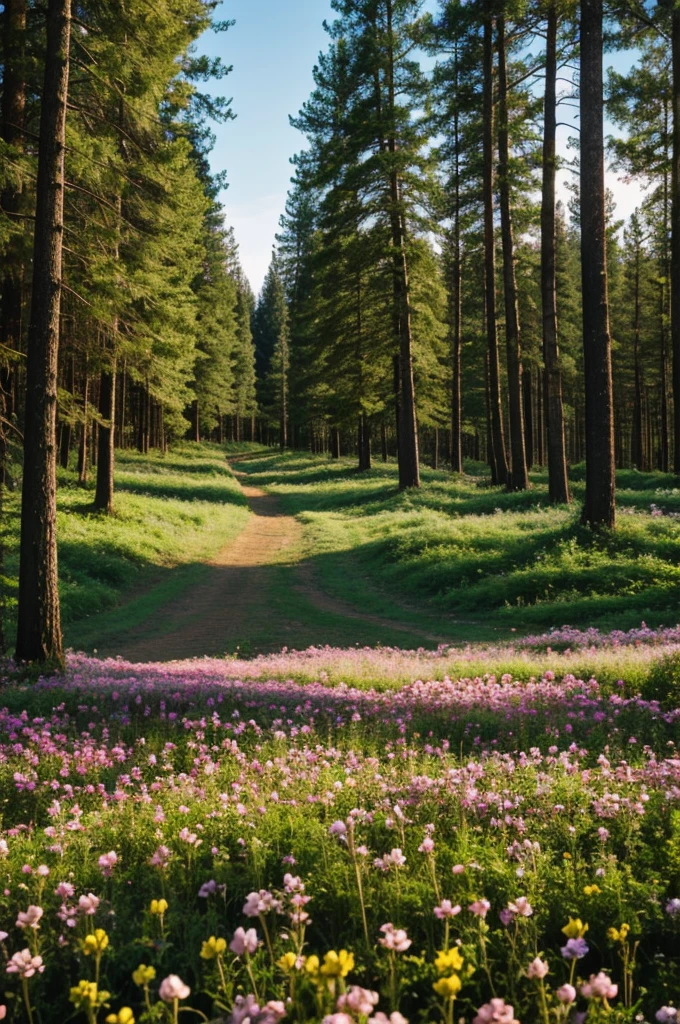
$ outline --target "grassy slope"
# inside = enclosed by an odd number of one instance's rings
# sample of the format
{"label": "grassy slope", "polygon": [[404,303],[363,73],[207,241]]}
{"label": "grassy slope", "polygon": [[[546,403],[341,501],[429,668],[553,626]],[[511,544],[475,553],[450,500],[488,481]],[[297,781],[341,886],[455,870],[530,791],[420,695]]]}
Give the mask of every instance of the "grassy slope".
{"label": "grassy slope", "polygon": [[304,454],[263,452],[241,465],[253,482],[277,493],[288,511],[299,515],[307,526],[307,553],[317,565],[326,590],[374,613],[399,614],[388,594],[399,594],[423,615],[454,614],[469,640],[498,637],[503,627],[520,630],[569,623],[627,628],[645,619],[652,625],[677,621],[680,592],[680,522],[668,516],[651,516],[650,507],[654,504],[667,513],[680,512],[680,491],[673,489],[673,476],[627,472],[619,475],[619,526],[614,536],[598,537],[581,527],[577,518],[584,488],[576,467],[573,508],[547,506],[547,481],[544,474],[533,474],[531,491],[512,495],[491,486],[483,475],[453,480],[447,472],[424,471],[421,491],[398,494],[395,466],[378,464],[370,473],[359,476],[348,459],[337,462]]}
{"label": "grassy slope", "polygon": [[[92,511],[92,487],[79,487],[73,472],[60,471],[58,498],[59,556],[62,610],[66,642],[72,646],[89,645],[105,630],[111,612],[122,600],[127,602],[116,614],[116,627],[121,630],[148,615],[200,577],[203,563],[241,531],[248,514],[245,500],[225,461],[222,449],[211,445],[180,445],[164,457],[156,453],[144,457],[132,452],[117,452],[115,515],[109,518]],[[16,579],[18,564],[19,496],[9,495],[4,522],[5,571],[9,580]],[[11,601],[6,623],[8,639],[13,637]],[[183,568],[170,574],[166,570],[179,566]]]}

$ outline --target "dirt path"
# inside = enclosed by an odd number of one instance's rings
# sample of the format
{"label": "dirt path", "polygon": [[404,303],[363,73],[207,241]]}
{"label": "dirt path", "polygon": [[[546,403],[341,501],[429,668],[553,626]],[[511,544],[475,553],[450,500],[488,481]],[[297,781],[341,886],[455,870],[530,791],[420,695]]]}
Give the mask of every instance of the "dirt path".
{"label": "dirt path", "polygon": [[[282,512],[278,498],[256,487],[242,483],[252,513],[242,533],[206,565],[204,577],[184,595],[167,603],[151,622],[146,621],[128,635],[117,651],[123,658],[140,662],[177,660],[207,656],[220,656],[243,644],[248,645],[248,638],[265,633],[271,626],[272,611],[268,599],[276,574],[283,570],[289,578],[285,582],[298,601],[311,603],[316,610],[338,618],[340,627],[343,620],[372,624],[388,635],[401,632],[413,637],[414,627],[364,613],[324,592],[318,582],[312,563],[301,561],[303,528],[297,519]],[[298,617],[287,624],[293,638],[304,628]],[[421,640],[437,643],[445,638],[424,633]],[[289,642],[282,622],[282,645]]]}

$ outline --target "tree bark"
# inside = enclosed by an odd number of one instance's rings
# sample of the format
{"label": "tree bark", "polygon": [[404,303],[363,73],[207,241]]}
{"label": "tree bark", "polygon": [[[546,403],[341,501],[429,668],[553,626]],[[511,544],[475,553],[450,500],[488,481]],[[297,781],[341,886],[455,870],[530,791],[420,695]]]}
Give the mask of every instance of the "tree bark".
{"label": "tree bark", "polygon": [[[60,464],[63,469],[68,469],[73,430],[71,420],[63,420],[62,425],[60,451]],[[67,383],[70,394],[74,397],[75,393],[75,358],[72,353],[69,358],[68,382]]]}
{"label": "tree bark", "polygon": [[359,440],[359,470],[362,472],[370,470],[372,465],[371,454],[371,432],[369,420],[365,412],[362,412],[359,418],[358,438]]}
{"label": "tree bark", "polygon": [[82,409],[83,421],[81,429],[78,459],[78,476],[80,485],[87,483],[88,466],[88,442],[89,426],[88,422],[89,414],[89,379],[86,367],[83,389],[83,404]]}
{"label": "tree bark", "polygon": [[569,503],[571,499],[568,478],[565,435],[563,397],[558,335],[556,267],[557,251],[556,220],[556,138],[557,18],[556,0],[551,0],[547,14],[546,51],[546,76],[544,106],[544,129],[541,220],[541,279],[544,375],[544,402],[547,431],[547,448],[549,501],[554,504]]}
{"label": "tree bark", "polygon": [[508,94],[505,19],[503,15],[497,17],[498,61],[498,138],[499,164],[498,183],[500,204],[505,312],[506,349],[508,381],[511,461],[512,465],[508,481],[509,490],[526,490],[529,484],[525,450],[520,329],[509,175],[510,151],[508,121]]}
{"label": "tree bark", "polygon": [[453,140],[454,152],[453,183],[452,252],[450,294],[449,298],[450,308],[452,390],[451,397],[451,471],[460,474],[463,470],[462,439],[462,399],[461,376],[462,336],[462,263],[461,240],[460,160],[460,151],[458,97],[458,46],[456,42],[454,56],[454,88],[456,99],[453,121]]}
{"label": "tree bark", "polygon": [[645,469],[643,426],[643,389],[642,370],[640,358],[641,309],[640,298],[640,269],[641,255],[639,243],[636,238],[636,249],[634,257],[633,334],[634,392],[634,397],[631,440],[631,460],[633,467],[641,471]]}
{"label": "tree bark", "polygon": [[580,189],[584,364],[585,376],[586,465],[586,491],[583,520],[593,528],[615,527],[615,461],[612,371],[607,268],[603,122],[603,0],[581,0],[581,46],[580,101],[581,123]]}
{"label": "tree bark", "polygon": [[484,18],[483,63],[483,192],[484,222],[485,308],[488,352],[487,367],[487,394],[490,429],[489,443],[492,454],[491,464],[493,481],[503,486],[507,485],[509,476],[504,431],[497,329],[495,241],[494,220],[494,118],[493,27],[493,0],[486,0]]}
{"label": "tree bark", "polygon": [[68,86],[71,0],[49,0],[47,16],[47,44],[41,108],[31,310],[26,367],[27,380],[24,466],[22,498],[18,616],[16,655],[18,660],[61,666],[64,660],[59,606],[56,519],[56,436],[57,380],[62,271],[65,128]]}
{"label": "tree bark", "polygon": [[680,9],[676,2],[672,9],[672,75],[673,79],[672,98],[673,139],[671,185],[671,341],[673,357],[673,396],[674,400],[673,431],[674,451],[673,466],[675,474],[680,474]]}
{"label": "tree bark", "polygon": [[[23,131],[25,116],[26,92],[25,67],[26,0],[5,0],[2,22],[3,76],[2,102],[0,108],[0,139],[16,149],[23,149]],[[0,287],[0,344],[5,351],[21,351],[23,268],[15,252],[7,252]],[[0,368],[0,488],[5,482],[7,455],[7,437],[4,419],[10,419],[13,412],[14,373],[9,363]],[[10,217],[21,210],[21,189],[12,183],[3,190],[0,200],[2,211]]]}
{"label": "tree bark", "polygon": [[388,117],[391,125],[388,147],[393,166],[389,178],[391,243],[392,242],[394,326],[400,361],[400,382],[401,386],[398,459],[399,467],[399,488],[420,487],[419,452],[413,361],[413,346],[409,278],[406,248],[406,230],[399,172],[393,163],[398,149],[394,126],[396,102],[396,89],[393,44],[393,0],[386,0],[388,49],[387,75],[388,81]]}
{"label": "tree bark", "polygon": [[102,421],[99,428],[96,482],[94,505],[95,509],[108,513],[113,513],[115,445],[115,415],[116,373],[115,360],[113,356],[110,368],[102,370],[100,378],[99,405],[99,413]]}

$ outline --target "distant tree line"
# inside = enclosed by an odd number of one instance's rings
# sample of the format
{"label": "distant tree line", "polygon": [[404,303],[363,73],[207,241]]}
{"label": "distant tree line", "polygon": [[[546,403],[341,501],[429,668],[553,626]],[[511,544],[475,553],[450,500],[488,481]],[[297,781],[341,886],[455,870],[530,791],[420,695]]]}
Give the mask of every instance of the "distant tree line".
{"label": "distant tree line", "polygon": [[209,124],[231,118],[230,102],[201,92],[201,83],[223,77],[229,70],[219,61],[197,55],[192,44],[212,23],[216,0],[94,0],[90,2],[5,0],[0,15],[0,458],[1,485],[21,479],[22,504],[17,657],[59,663],[62,657],[55,539],[57,463],[76,463],[80,481],[94,480],[94,507],[108,514],[114,509],[114,447],[160,448],[174,438],[240,434],[256,412],[254,349],[250,324],[254,300],[217,199],[224,179],[209,172],[208,156],[213,140]]}
{"label": "distant tree line", "polygon": [[[441,0],[437,15],[424,14],[422,0],[332,0],[336,18],[327,27],[330,40],[314,71],[315,89],[293,122],[308,144],[293,160],[295,171],[272,265],[254,317],[261,401],[271,439],[332,453],[355,452],[361,469],[369,469],[375,449],[383,460],[397,454],[401,487],[418,486],[420,460],[461,472],[464,458],[488,461],[495,484],[524,490],[532,466],[547,466],[551,501],[569,502],[568,464],[586,460],[585,521],[596,527],[615,525],[614,471],[617,466],[680,472],[680,6],[672,0],[574,3],[558,0]],[[644,186],[644,201],[621,233],[605,183],[605,161]],[[604,48],[639,51],[630,72],[603,75]],[[559,159],[556,141],[558,122],[572,123],[572,152]],[[567,171],[569,202],[557,202],[557,173]],[[621,133],[604,138],[604,110]]]}

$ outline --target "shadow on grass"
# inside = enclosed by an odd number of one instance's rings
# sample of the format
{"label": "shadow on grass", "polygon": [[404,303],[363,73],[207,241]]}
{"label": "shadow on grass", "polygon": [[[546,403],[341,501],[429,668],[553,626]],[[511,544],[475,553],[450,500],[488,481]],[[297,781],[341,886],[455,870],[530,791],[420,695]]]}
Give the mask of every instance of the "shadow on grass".
{"label": "shadow on grass", "polygon": [[248,502],[240,489],[225,487],[218,482],[212,483],[190,483],[184,484],[161,477],[157,480],[146,475],[137,481],[134,474],[130,473],[117,479],[116,487],[118,491],[160,498],[175,499],[187,502],[200,501],[218,504],[233,504],[245,508]]}

